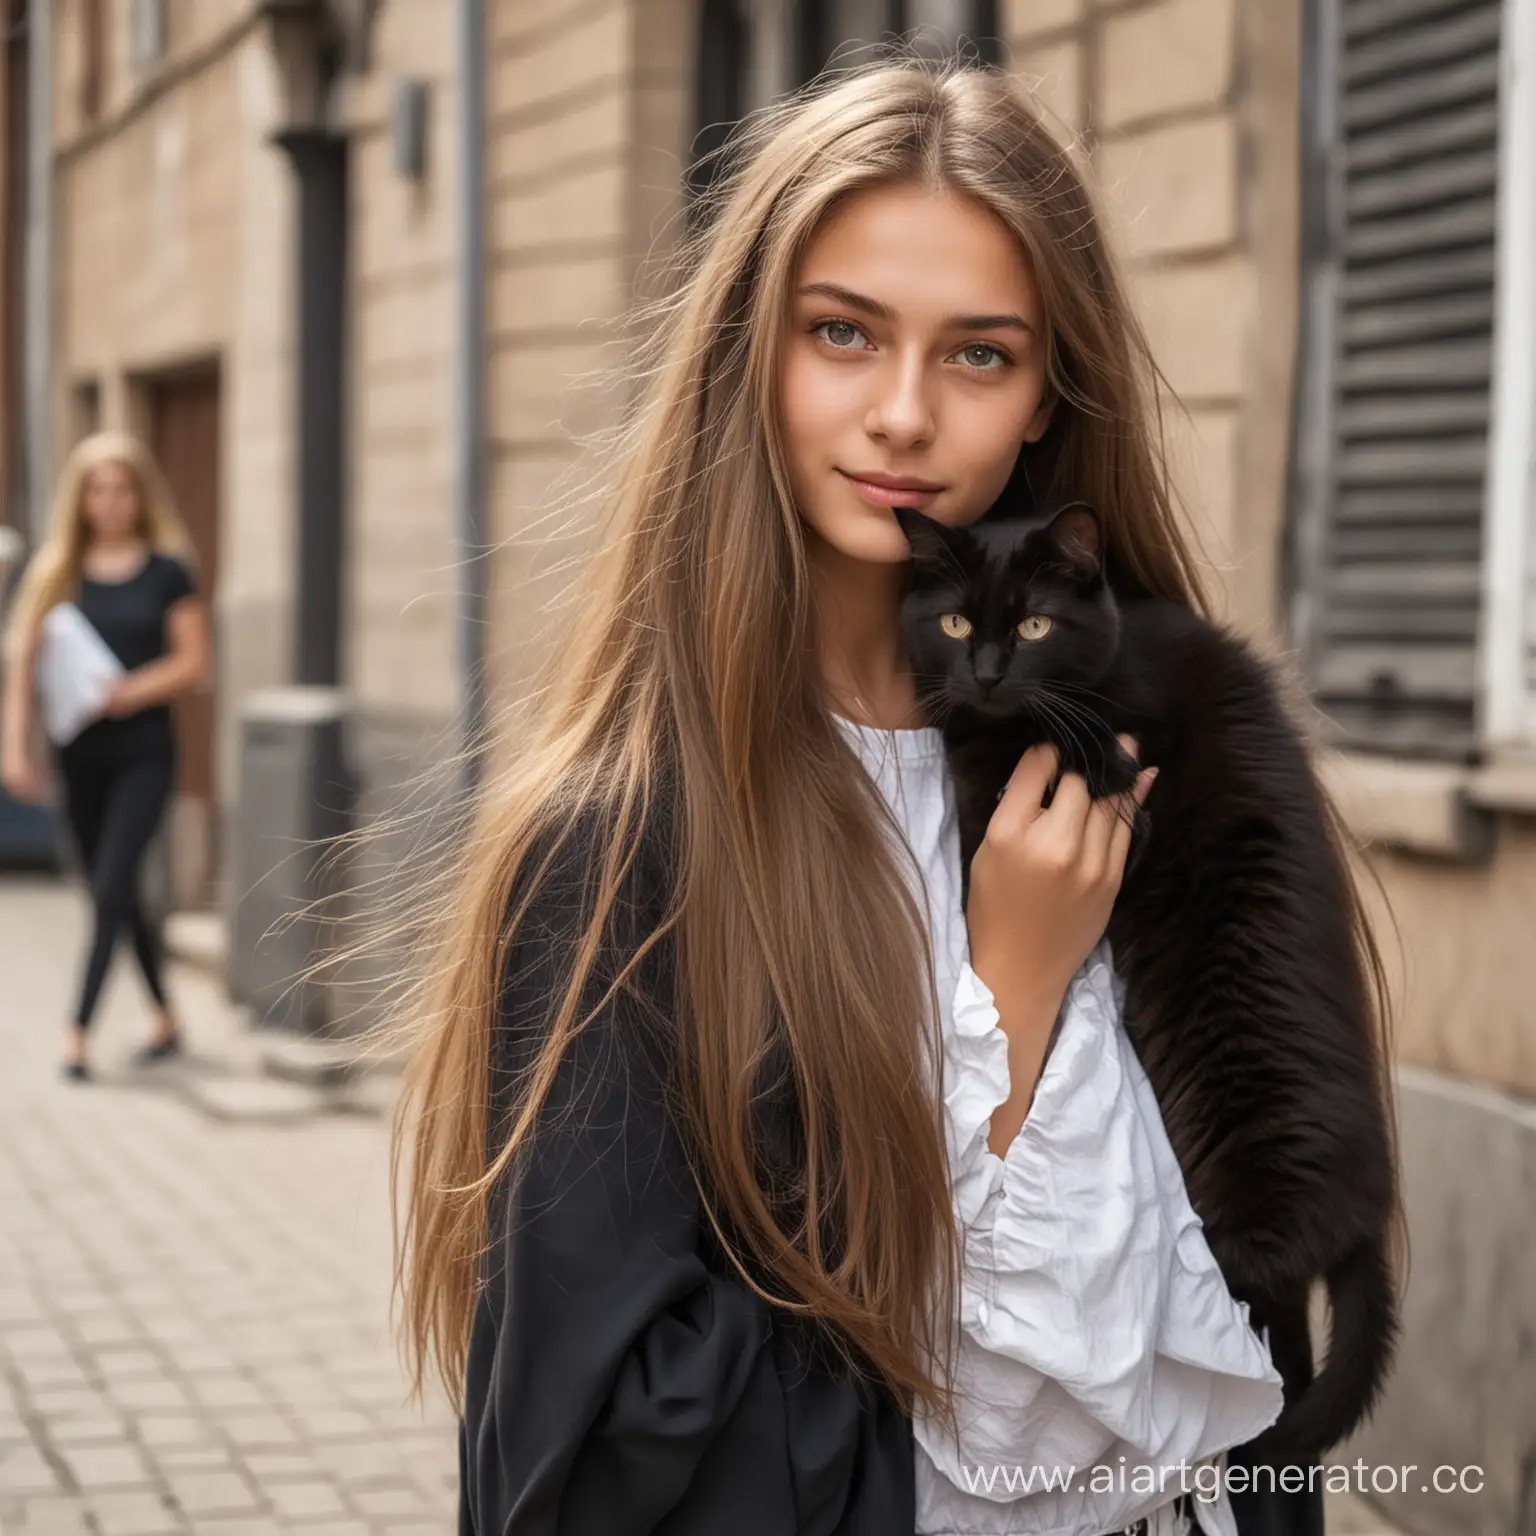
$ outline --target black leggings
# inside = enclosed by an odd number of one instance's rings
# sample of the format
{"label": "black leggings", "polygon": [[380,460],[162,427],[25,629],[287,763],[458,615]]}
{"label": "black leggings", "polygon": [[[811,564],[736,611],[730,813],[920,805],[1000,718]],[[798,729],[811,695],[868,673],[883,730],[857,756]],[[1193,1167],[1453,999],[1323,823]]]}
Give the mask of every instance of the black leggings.
{"label": "black leggings", "polygon": [[66,815],[90,883],[94,908],[94,928],[74,1022],[85,1029],[93,1017],[117,938],[126,926],[151,997],[164,1006],[162,937],[144,909],[138,888],[143,857],[168,803],[175,772],[175,751],[153,750],[127,756],[70,753],[66,748],[59,758],[64,783]]}

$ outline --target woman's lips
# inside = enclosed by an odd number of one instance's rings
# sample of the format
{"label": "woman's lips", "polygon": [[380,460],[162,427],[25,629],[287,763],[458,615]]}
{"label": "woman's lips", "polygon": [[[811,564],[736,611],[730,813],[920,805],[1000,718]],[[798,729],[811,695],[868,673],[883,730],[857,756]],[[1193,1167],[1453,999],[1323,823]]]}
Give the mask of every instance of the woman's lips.
{"label": "woman's lips", "polygon": [[893,485],[865,479],[844,471],[839,471],[861,498],[874,505],[886,507],[906,506],[923,509],[941,493],[942,487],[911,485]]}

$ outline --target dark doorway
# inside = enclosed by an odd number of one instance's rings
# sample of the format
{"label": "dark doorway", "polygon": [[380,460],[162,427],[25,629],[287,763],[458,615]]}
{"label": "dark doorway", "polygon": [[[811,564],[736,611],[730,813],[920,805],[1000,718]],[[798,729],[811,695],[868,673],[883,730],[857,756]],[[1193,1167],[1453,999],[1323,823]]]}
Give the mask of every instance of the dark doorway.
{"label": "dark doorway", "polygon": [[[220,378],[216,364],[145,380],[142,387],[150,446],[163,470],[189,532],[196,557],[198,591],[213,613],[218,577],[221,437]],[[172,894],[177,906],[201,907],[215,902],[220,859],[216,751],[217,701],[213,674],[199,690],[180,699],[175,707],[180,766],[177,800],[171,827]]]}
{"label": "dark doorway", "polygon": [[719,152],[737,121],[746,113],[815,79],[826,67],[849,68],[891,44],[910,46],[927,55],[954,53],[977,63],[998,63],[1001,57],[998,0],[782,0],[782,4],[755,7],[740,0],[701,0],[695,39],[695,133],[685,180],[690,193],[704,192],[722,167]]}

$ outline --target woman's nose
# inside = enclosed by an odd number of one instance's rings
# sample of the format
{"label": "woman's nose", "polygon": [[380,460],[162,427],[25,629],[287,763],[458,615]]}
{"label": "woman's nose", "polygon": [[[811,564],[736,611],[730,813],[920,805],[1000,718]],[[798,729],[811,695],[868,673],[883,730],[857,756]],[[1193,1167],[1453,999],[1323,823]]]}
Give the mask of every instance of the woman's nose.
{"label": "woman's nose", "polygon": [[932,439],[935,428],[933,406],[928,394],[926,373],[918,359],[910,362],[899,362],[883,373],[877,384],[878,393],[869,413],[868,426],[871,435],[899,447],[918,446]]}

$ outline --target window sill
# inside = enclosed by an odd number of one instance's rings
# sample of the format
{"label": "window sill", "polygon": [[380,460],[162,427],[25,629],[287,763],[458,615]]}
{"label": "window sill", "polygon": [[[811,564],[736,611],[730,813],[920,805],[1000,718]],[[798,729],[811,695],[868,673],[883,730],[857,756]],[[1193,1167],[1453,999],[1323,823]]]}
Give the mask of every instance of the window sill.
{"label": "window sill", "polygon": [[1352,834],[1365,847],[1383,848],[1465,863],[1485,863],[1493,853],[1497,811],[1536,813],[1536,767],[1515,763],[1482,768],[1324,750],[1318,753],[1317,768]]}
{"label": "window sill", "polygon": [[1520,755],[1498,760],[1479,769],[1471,770],[1468,795],[1472,804],[1483,810],[1536,817],[1536,755]]}

